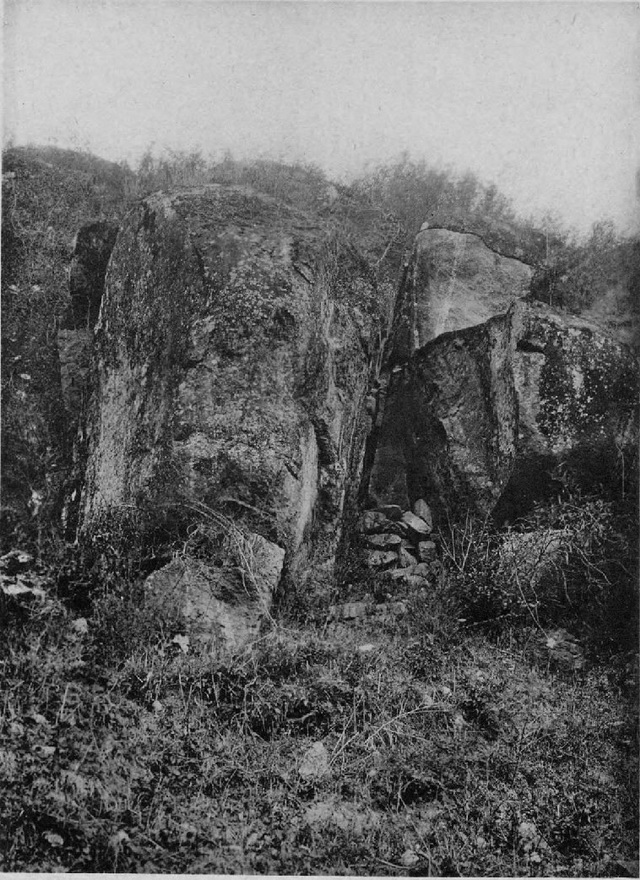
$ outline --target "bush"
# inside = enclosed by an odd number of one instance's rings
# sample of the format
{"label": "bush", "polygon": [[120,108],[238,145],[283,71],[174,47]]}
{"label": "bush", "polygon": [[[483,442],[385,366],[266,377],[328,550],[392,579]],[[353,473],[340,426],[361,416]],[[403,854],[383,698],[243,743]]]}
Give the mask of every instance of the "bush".
{"label": "bush", "polygon": [[506,617],[512,620],[531,621],[541,630],[562,624],[588,635],[594,649],[612,652],[629,649],[636,639],[635,551],[634,518],[620,504],[597,497],[569,494],[557,502],[542,504],[512,531],[496,531],[487,520],[477,520],[468,515],[462,523],[448,525],[440,534],[448,584],[470,622],[494,622]]}

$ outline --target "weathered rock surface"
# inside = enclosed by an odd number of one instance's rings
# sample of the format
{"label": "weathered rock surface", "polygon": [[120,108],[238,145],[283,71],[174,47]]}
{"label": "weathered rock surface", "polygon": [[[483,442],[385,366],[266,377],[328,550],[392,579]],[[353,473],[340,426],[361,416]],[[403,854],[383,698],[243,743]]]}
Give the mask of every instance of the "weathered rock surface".
{"label": "weathered rock surface", "polygon": [[88,425],[89,455],[82,505],[81,533],[86,536],[106,527],[117,530],[118,519],[134,508],[178,526],[206,519],[208,510],[227,518],[248,535],[257,534],[286,551],[285,566],[289,578],[303,577],[312,557],[318,563],[333,557],[339,538],[345,501],[357,488],[366,437],[371,425],[364,404],[376,374],[388,305],[378,295],[367,265],[335,229],[246,188],[211,186],[148,198],[129,215],[120,232],[110,260],[96,338],[97,383]]}
{"label": "weathered rock surface", "polygon": [[427,537],[431,533],[432,525],[415,512],[407,511],[402,515],[402,520],[407,526],[412,537],[417,540]]}
{"label": "weathered rock surface", "polygon": [[548,487],[544,478],[559,464],[574,465],[588,479],[607,481],[616,473],[616,459],[631,459],[635,450],[637,407],[636,363],[630,350],[586,322],[537,303],[516,303],[509,311],[478,326],[443,335],[420,349],[405,367],[395,387],[394,425],[403,424],[404,460],[397,465],[404,473],[387,475],[388,486],[405,479],[412,497],[427,497],[437,516],[467,507],[483,515],[492,510],[499,500],[507,517]]}
{"label": "weathered rock surface", "polygon": [[634,352],[624,344],[603,332],[599,326],[537,303],[514,309],[513,342],[513,374],[518,403],[518,432],[513,472],[500,501],[501,512],[508,517],[517,514],[523,500],[541,497],[549,490],[553,470],[559,466],[570,470],[578,480],[591,489],[600,485],[620,487],[623,480],[630,475],[637,460],[638,430],[638,371]]}
{"label": "weathered rock surface", "polygon": [[421,563],[426,563],[432,560],[437,555],[437,548],[435,542],[429,540],[419,542],[418,547],[418,551]]}
{"label": "weathered rock surface", "polygon": [[405,447],[407,482],[415,496],[428,498],[436,516],[459,506],[468,506],[482,512],[488,512],[498,500],[512,473],[516,451],[518,406],[513,374],[512,313],[475,327],[442,336],[419,351],[407,366],[401,396],[406,421],[410,427],[405,436]]}
{"label": "weathered rock surface", "polygon": [[425,228],[417,236],[400,298],[401,308],[395,317],[396,327],[394,358],[399,361],[405,360],[424,345],[442,334],[481,324],[496,316],[504,314],[515,301],[524,297],[529,293],[533,271],[529,265],[511,257],[506,257],[489,248],[479,236],[445,229]]}
{"label": "weathered rock surface", "polygon": [[494,318],[503,316],[515,302],[528,295],[533,274],[532,268],[518,259],[501,255],[487,246],[480,236],[446,229],[423,228],[416,239],[411,259],[402,281],[394,317],[393,332],[387,359],[392,369],[382,376],[372,443],[376,450],[369,467],[368,483],[370,500],[379,504],[394,503],[406,509],[415,498],[405,465],[403,449],[405,439],[412,430],[412,424],[403,402],[404,368],[411,358],[427,344],[443,334],[481,325]]}
{"label": "weathered rock surface", "polygon": [[412,504],[412,510],[414,514],[420,518],[427,524],[429,531],[433,531],[433,522],[431,509],[427,503],[423,498],[419,498]]}
{"label": "weathered rock surface", "polygon": [[182,620],[192,639],[211,648],[238,648],[257,636],[262,618],[270,610],[273,594],[281,577],[285,550],[253,533],[248,539],[243,539],[234,565],[228,564],[218,567],[195,558],[178,558],[149,576],[145,583],[146,603],[165,614],[171,614]]}

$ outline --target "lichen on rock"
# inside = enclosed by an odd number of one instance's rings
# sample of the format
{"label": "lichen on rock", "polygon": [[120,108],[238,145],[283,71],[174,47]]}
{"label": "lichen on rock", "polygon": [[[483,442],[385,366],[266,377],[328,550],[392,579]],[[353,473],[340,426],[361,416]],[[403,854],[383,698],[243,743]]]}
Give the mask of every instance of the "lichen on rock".
{"label": "lichen on rock", "polygon": [[165,516],[171,510],[176,521],[198,522],[199,511],[208,510],[227,516],[244,535],[256,535],[283,551],[286,577],[304,581],[311,561],[331,562],[340,538],[342,514],[358,487],[364,442],[371,423],[364,404],[376,372],[390,308],[379,299],[371,269],[337,229],[245,188],[213,185],[146,198],[127,218],[112,255],[97,335],[97,383],[88,425],[89,453],[80,532],[89,538],[95,526],[129,505]]}

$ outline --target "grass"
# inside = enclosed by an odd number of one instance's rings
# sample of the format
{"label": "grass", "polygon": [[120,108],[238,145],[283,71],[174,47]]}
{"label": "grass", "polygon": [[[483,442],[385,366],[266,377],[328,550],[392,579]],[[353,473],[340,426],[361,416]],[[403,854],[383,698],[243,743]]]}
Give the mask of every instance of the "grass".
{"label": "grass", "polygon": [[[423,220],[426,202],[462,213],[464,191],[446,176],[408,162],[379,171],[327,202],[327,182],[318,170],[228,160],[211,169],[194,155],[143,164],[136,175],[87,155],[19,148],[4,153],[3,248],[3,311],[4,509],[8,543],[40,553],[40,560],[22,576],[23,592],[11,593],[12,576],[0,580],[0,871],[414,875],[614,876],[633,873],[638,854],[636,581],[629,565],[628,529],[604,499],[577,499],[541,511],[524,527],[548,531],[548,545],[562,532],[564,557],[546,580],[527,579],[486,523],[459,522],[439,538],[440,558],[427,591],[406,588],[361,571],[356,558],[345,563],[343,591],[289,596],[259,642],[246,651],[217,657],[198,653],[185,637],[180,620],[145,608],[134,550],[100,548],[106,565],[87,572],[70,551],[52,552],[45,538],[69,450],[59,393],[53,386],[57,320],[69,301],[67,270],[75,231],[97,217],[117,221],[131,198],[161,186],[204,182],[248,183],[303,210],[319,211],[342,225],[384,283],[395,285],[405,245]],[[603,239],[574,249],[561,235],[540,280],[540,298],[569,301],[631,277],[638,244]],[[489,215],[498,241],[534,252],[544,239],[526,224],[512,229],[508,206],[494,196],[492,205],[468,204],[467,223]],[[387,609],[345,623],[329,614],[329,604],[368,597]],[[578,639],[586,662],[577,665],[554,646],[565,629]],[[27,506],[33,488],[46,497],[39,517]],[[191,550],[208,549],[206,528],[195,529]],[[222,532],[241,557],[245,546],[222,524]]]}
{"label": "grass", "polygon": [[[249,650],[215,657],[196,652],[181,636],[179,620],[153,618],[131,589],[97,591],[85,618],[59,597],[45,570],[36,576],[45,596],[3,596],[2,699],[0,706],[0,870],[7,871],[335,874],[426,876],[620,876],[637,858],[637,795],[636,668],[634,652],[607,653],[585,646],[588,662],[578,669],[557,662],[530,615],[512,615],[487,627],[485,618],[472,621],[460,598],[460,584],[446,565],[436,565],[429,591],[396,587],[399,602],[349,623],[335,622],[319,604],[307,620],[286,614]],[[320,751],[321,760],[309,770],[309,758]]]}

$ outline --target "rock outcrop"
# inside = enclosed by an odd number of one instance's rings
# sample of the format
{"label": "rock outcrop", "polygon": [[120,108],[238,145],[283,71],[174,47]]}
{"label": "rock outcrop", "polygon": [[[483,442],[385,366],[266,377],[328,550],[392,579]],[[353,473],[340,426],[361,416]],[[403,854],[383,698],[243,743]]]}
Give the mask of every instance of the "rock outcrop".
{"label": "rock outcrop", "polygon": [[[365,442],[371,423],[365,400],[377,374],[391,304],[380,300],[372,274],[351,244],[329,225],[245,188],[212,186],[146,198],[124,223],[111,256],[96,337],[96,385],[87,427],[89,456],[81,508],[81,534],[120,530],[132,511],[145,513],[134,528],[173,529],[182,544],[202,526],[209,540],[217,528],[221,536],[217,552],[219,567],[208,561],[211,596],[219,598],[220,568],[244,566],[231,552],[223,533],[238,529],[249,542],[257,536],[283,552],[287,578],[303,579],[311,561],[331,563],[340,537],[343,509],[357,490]],[[275,583],[271,584],[255,610],[268,608]]]}
{"label": "rock outcrop", "polygon": [[603,331],[600,326],[533,301],[525,307],[514,309],[513,340],[513,372],[518,404],[518,434],[513,472],[500,500],[500,516],[513,517],[528,501],[541,498],[553,487],[553,473],[569,472],[574,480],[591,490],[600,487],[620,490],[637,465],[638,421],[638,380],[637,361],[632,349]]}
{"label": "rock outcrop", "polygon": [[372,568],[390,580],[425,587],[438,549],[437,521],[460,510],[513,518],[570,471],[599,485],[626,476],[637,454],[637,374],[633,352],[622,343],[633,335],[638,312],[623,298],[592,308],[595,325],[529,300],[532,270],[498,239],[449,229],[422,228],[396,297],[393,287],[403,250],[403,239],[395,222],[329,188],[297,209],[242,186],[207,186],[151,196],[136,204],[124,220],[129,179],[123,169],[71,153],[12,150],[3,180],[3,411],[3,536],[39,535],[41,526],[57,516],[61,484],[67,483],[66,530],[116,559],[137,553],[147,566],[146,601],[179,617],[195,640],[239,647],[256,635],[279,587],[330,578],[337,549],[347,555],[357,506],[368,510],[352,537]]}
{"label": "rock outcrop", "polygon": [[[408,486],[405,456],[405,438],[413,429],[406,419],[411,417],[404,403],[406,395],[406,364],[429,343],[440,336],[484,324],[494,318],[502,320],[513,303],[527,296],[533,273],[532,268],[518,259],[495,252],[478,235],[437,228],[430,229],[425,225],[418,236],[400,287],[387,359],[390,370],[381,377],[372,447],[376,447],[370,463],[369,490],[372,500],[378,503],[397,503],[406,509],[415,498],[415,491]],[[493,365],[473,366],[468,361],[466,369],[500,368],[498,351],[488,355]],[[496,411],[491,418],[501,418],[502,414]],[[508,435],[509,423],[503,429]],[[495,467],[504,468],[503,462]]]}
{"label": "rock outcrop", "polygon": [[402,474],[390,473],[385,487],[382,470],[374,471],[384,501],[391,501],[389,488],[406,479],[410,501],[424,496],[440,516],[464,508],[485,515],[500,501],[507,516],[519,512],[548,487],[551,471],[559,465],[573,467],[586,479],[605,481],[616,471],[616,458],[633,455],[636,434],[637,382],[635,361],[630,351],[586,322],[537,303],[518,302],[504,314],[480,325],[442,335],[420,349],[400,372],[395,383],[393,431],[397,433],[399,423],[404,443]]}
{"label": "rock outcrop", "polygon": [[488,247],[480,236],[444,229],[423,227],[417,237],[400,293],[398,310],[395,316],[394,360],[402,362],[427,343],[443,334],[482,324],[493,317],[503,315],[515,301],[528,295],[533,274],[532,268],[520,260],[502,255]]}

